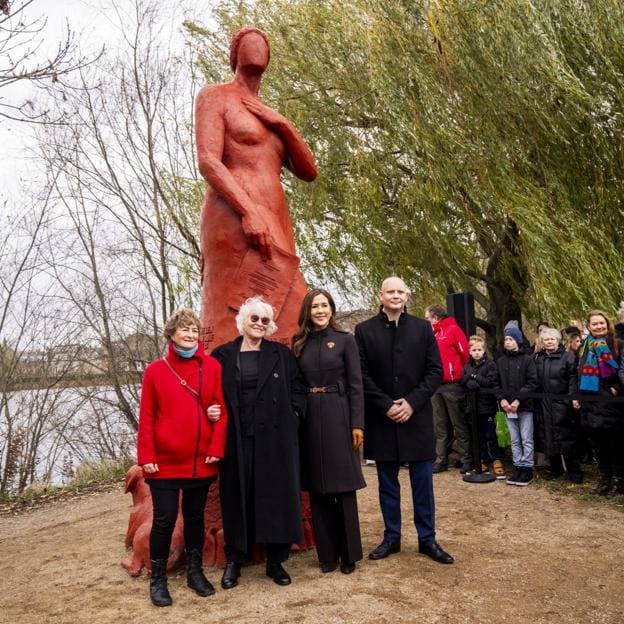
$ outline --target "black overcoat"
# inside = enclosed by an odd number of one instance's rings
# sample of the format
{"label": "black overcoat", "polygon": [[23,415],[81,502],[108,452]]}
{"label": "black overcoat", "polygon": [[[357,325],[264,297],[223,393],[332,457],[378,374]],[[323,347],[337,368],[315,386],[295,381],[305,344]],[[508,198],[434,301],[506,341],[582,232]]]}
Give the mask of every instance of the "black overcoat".
{"label": "black overcoat", "polygon": [[[306,389],[294,356],[286,346],[264,339],[261,344],[259,363],[259,373],[254,410],[255,436],[255,451],[253,472],[255,509],[255,542],[260,543],[294,543],[303,539],[300,497],[300,472],[298,438],[299,420],[305,412]],[[247,514],[239,404],[240,381],[239,356],[242,337],[215,348],[212,354],[222,365],[223,387],[228,413],[228,421],[225,457],[220,463],[220,495],[225,542],[246,553],[248,546]]]}
{"label": "black overcoat", "polygon": [[326,387],[330,392],[308,393],[306,416],[302,426],[301,439],[303,488],[310,491],[324,494],[349,492],[366,486],[362,474],[358,451],[353,451],[351,431],[354,427],[364,429],[364,399],[359,356],[354,337],[347,332],[328,327],[324,330],[311,333],[298,361],[305,381],[309,388]]}
{"label": "black overcoat", "polygon": [[[560,400],[548,397],[540,399],[537,403],[537,437],[542,443],[544,453],[548,455],[557,455],[561,453],[569,453],[575,450],[578,437],[578,420],[570,400]],[[539,392],[563,395],[572,394],[576,391],[577,360],[574,354],[566,351],[561,345],[555,352],[551,353],[544,351],[539,352],[535,359],[538,381],[538,388]]]}
{"label": "black overcoat", "polygon": [[[357,325],[354,332],[360,355],[365,397],[365,419],[366,429],[364,449],[364,457],[380,461],[420,461],[434,459],[435,451],[432,411],[430,399],[442,382],[442,366],[438,348],[430,323],[403,312],[397,324],[389,321],[382,309],[379,314]],[[415,410],[408,422],[397,424],[385,415],[393,401],[404,397]]]}

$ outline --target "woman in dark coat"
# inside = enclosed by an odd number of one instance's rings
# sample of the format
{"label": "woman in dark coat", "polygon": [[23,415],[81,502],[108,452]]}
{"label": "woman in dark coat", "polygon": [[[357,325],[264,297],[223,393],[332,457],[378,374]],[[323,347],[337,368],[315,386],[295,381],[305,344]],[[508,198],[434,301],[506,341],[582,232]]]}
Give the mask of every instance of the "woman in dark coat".
{"label": "woman in dark coat", "polygon": [[241,337],[216,348],[212,354],[223,366],[223,388],[229,417],[225,456],[221,464],[220,481],[220,494],[226,557],[227,561],[221,583],[224,590],[238,585],[241,563],[248,559],[254,543],[264,544],[267,558],[266,574],[279,585],[288,585],[292,580],[281,564],[288,559],[292,544],[302,539],[298,434],[299,422],[305,410],[305,390],[295,358],[286,346],[264,339],[277,329],[273,319],[273,308],[259,297],[252,297],[242,305],[236,319]]}
{"label": "woman in dark coat", "polygon": [[311,509],[321,570],[326,573],[335,570],[340,560],[340,571],[348,575],[355,570],[355,562],[363,558],[358,516],[356,490],[365,487],[358,451],[363,442],[364,410],[364,397],[358,349],[353,336],[337,327],[334,320],[336,309],[333,299],[325,289],[312,289],[304,298],[299,317],[299,329],[293,339],[293,349],[308,388],[307,411],[301,434],[302,468],[304,487],[310,494]]}
{"label": "woman in dark coat", "polygon": [[[555,479],[565,472],[572,483],[582,483],[582,475],[577,451],[578,423],[570,400],[560,400],[548,397],[541,400],[538,405],[538,421],[545,454],[549,459],[550,469],[545,478]],[[538,381],[538,392],[565,395],[575,392],[576,387],[577,361],[574,354],[565,350],[561,341],[561,333],[555,328],[546,327],[542,329],[539,337],[542,349],[535,358]]]}
{"label": "woman in dark coat", "polygon": [[[622,388],[618,375],[622,350],[620,342],[615,338],[613,324],[604,311],[594,310],[588,314],[586,323],[589,333],[581,349],[578,370],[578,391],[592,398],[605,399],[604,401],[580,401],[581,417],[581,424],[587,432],[593,446],[599,469],[599,481],[590,492],[603,496],[624,495],[624,411],[621,403],[608,402],[608,398],[620,396]],[[579,407],[579,402],[575,401],[575,407]]]}

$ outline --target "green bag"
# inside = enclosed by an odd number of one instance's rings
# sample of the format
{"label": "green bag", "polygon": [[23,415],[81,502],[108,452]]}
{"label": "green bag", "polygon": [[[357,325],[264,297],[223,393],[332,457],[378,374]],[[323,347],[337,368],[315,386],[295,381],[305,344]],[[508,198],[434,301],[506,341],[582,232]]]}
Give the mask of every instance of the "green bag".
{"label": "green bag", "polygon": [[511,438],[506,419],[505,413],[501,411],[496,412],[496,432],[498,444],[500,448],[505,448],[511,445]]}

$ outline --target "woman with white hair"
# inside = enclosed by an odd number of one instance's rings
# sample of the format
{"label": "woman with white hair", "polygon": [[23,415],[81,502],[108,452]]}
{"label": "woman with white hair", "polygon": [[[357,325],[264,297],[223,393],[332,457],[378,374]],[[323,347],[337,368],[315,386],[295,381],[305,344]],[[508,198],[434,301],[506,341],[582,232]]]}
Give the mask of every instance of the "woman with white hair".
{"label": "woman with white hair", "polygon": [[253,544],[263,544],[266,552],[266,573],[277,585],[288,585],[292,580],[281,564],[288,559],[292,544],[302,540],[298,435],[299,422],[305,410],[306,391],[295,359],[287,346],[265,339],[276,331],[273,308],[260,297],[252,297],[242,305],[235,320],[241,337],[215,348],[212,354],[223,366],[223,389],[229,417],[227,432],[225,457],[221,464],[220,481],[220,494],[226,557],[227,561],[221,583],[224,590],[237,586],[242,563],[249,559]]}
{"label": "woman with white hair", "polygon": [[565,472],[569,481],[573,483],[582,483],[582,474],[578,456],[577,444],[579,423],[571,401],[558,399],[555,395],[565,395],[576,392],[577,361],[575,355],[564,348],[560,331],[550,327],[543,327],[539,335],[542,350],[535,356],[539,391],[553,395],[540,400],[537,420],[543,442],[545,455],[549,458],[550,469],[545,478],[553,479],[562,476]]}

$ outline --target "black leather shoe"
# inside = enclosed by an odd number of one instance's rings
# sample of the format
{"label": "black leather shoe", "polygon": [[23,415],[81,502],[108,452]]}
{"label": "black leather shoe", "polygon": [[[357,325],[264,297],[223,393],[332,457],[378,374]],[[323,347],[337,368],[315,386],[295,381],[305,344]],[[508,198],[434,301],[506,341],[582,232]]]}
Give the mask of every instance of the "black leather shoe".
{"label": "black leather shoe", "polygon": [[235,562],[227,562],[225,567],[221,581],[221,585],[223,589],[229,589],[234,587],[238,585],[238,580],[240,576],[240,564]]}
{"label": "black leather shoe", "polygon": [[599,481],[594,487],[590,489],[590,494],[601,496],[606,496],[610,492],[612,485],[612,480],[610,476],[600,475]]}
{"label": "black leather shoe", "polygon": [[612,481],[612,486],[608,493],[606,494],[607,498],[612,498],[618,496],[624,496],[624,478],[618,477],[614,477]]}
{"label": "black leather shoe", "polygon": [[370,552],[369,559],[374,560],[379,560],[387,557],[392,554],[400,552],[400,542],[390,542],[384,541],[377,546],[374,550]]}
{"label": "black leather shoe", "polygon": [[340,571],[344,574],[350,574],[355,571],[356,567],[356,564],[352,562],[341,562],[340,565]]}
{"label": "black leather shoe", "polygon": [[338,565],[336,561],[331,561],[333,562],[320,562],[320,568],[323,573],[329,573],[335,571]]}
{"label": "black leather shoe", "polygon": [[266,567],[266,575],[273,579],[275,583],[282,586],[289,585],[292,581],[290,576],[283,567],[281,563],[273,563],[267,562]]}
{"label": "black leather shoe", "polygon": [[438,543],[435,541],[429,544],[419,544],[419,553],[423,554],[429,557],[435,561],[439,563],[446,564],[451,564],[454,562],[454,558],[443,550]]}
{"label": "black leather shoe", "polygon": [[446,464],[438,463],[434,463],[432,468],[432,472],[435,474],[449,470],[448,469],[448,465]]}

